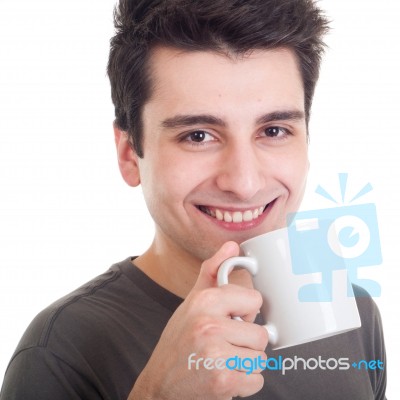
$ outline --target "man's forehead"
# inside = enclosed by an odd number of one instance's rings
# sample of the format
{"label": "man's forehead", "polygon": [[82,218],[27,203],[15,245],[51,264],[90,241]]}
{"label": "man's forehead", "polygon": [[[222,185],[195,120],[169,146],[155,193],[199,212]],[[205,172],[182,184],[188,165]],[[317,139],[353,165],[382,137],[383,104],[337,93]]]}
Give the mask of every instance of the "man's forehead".
{"label": "man's forehead", "polygon": [[297,60],[296,54],[293,50],[286,46],[264,49],[258,48],[252,49],[242,52],[237,52],[231,49],[222,47],[221,49],[186,49],[170,46],[163,46],[159,45],[154,47],[149,53],[149,61],[148,66],[150,70],[156,67],[162,67],[163,63],[174,60],[178,61],[184,59],[188,56],[195,55],[208,55],[222,60],[220,61],[228,61],[233,64],[244,62],[249,59],[254,58],[277,54],[286,54],[289,59],[293,58]]}
{"label": "man's forehead", "polygon": [[[243,82],[243,91],[255,84],[254,91],[258,89],[257,79],[263,84],[270,84],[272,80],[284,86],[286,80],[297,89],[303,90],[301,74],[299,70],[296,55],[290,49],[282,48],[267,50],[255,50],[239,58],[233,58],[227,55],[214,51],[190,51],[168,47],[157,47],[153,51],[149,60],[148,71],[151,86],[151,94],[163,94],[167,96],[173,95],[172,91],[188,92],[193,85],[198,85],[196,89],[204,93],[208,87],[213,95],[219,87],[226,88]],[[189,94],[195,96],[196,92]]]}

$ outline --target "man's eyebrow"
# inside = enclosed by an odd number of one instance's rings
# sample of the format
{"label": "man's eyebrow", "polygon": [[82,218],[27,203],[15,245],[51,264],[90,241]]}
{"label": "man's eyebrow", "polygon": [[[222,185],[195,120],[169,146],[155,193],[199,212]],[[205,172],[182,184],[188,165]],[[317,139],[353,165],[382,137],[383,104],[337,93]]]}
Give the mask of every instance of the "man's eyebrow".
{"label": "man's eyebrow", "polygon": [[[206,114],[201,114],[199,115],[177,115],[173,117],[166,119],[161,122],[161,126],[165,128],[171,129],[178,128],[187,127],[195,125],[214,125],[222,127],[226,127],[226,124],[224,120],[218,117],[212,115]],[[304,112],[296,110],[291,111],[276,111],[269,113],[265,114],[258,118],[256,122],[258,125],[268,123],[273,121],[294,120],[302,120],[306,118]]]}
{"label": "man's eyebrow", "polygon": [[217,125],[222,127],[226,127],[226,123],[221,119],[215,116],[206,114],[200,115],[179,115],[166,119],[162,121],[161,126],[165,128],[180,128],[189,126],[206,124],[209,125]]}
{"label": "man's eyebrow", "polygon": [[305,113],[301,111],[295,110],[292,110],[288,111],[277,111],[269,113],[266,114],[260,117],[256,121],[258,125],[268,123],[274,121],[300,121],[305,119]]}

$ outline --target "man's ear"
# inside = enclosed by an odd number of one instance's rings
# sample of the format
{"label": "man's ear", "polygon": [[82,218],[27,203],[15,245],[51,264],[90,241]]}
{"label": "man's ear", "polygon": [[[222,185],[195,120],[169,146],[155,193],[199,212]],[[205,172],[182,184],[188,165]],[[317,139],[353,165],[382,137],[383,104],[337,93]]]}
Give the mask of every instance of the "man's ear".
{"label": "man's ear", "polygon": [[115,123],[113,124],[115,141],[117,152],[118,162],[120,171],[123,178],[128,185],[135,187],[140,184],[140,174],[138,162],[138,157],[131,145],[128,134],[117,127]]}

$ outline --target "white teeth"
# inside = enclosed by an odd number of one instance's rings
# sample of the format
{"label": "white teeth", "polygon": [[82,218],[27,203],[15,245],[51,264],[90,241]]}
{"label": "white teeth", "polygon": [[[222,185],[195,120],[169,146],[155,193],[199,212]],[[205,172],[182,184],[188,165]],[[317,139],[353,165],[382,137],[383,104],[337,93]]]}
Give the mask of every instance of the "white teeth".
{"label": "white teeth", "polygon": [[243,221],[248,222],[252,220],[253,220],[253,212],[250,210],[249,210],[243,213]]}
{"label": "white teeth", "polygon": [[256,219],[261,216],[265,208],[266,207],[261,207],[251,210],[247,210],[243,212],[237,211],[232,212],[228,211],[223,211],[219,209],[213,209],[206,207],[201,207],[201,210],[210,216],[220,221],[224,221],[230,223],[236,223],[249,222]]}
{"label": "white teeth", "polygon": [[225,212],[224,215],[224,221],[227,222],[232,222],[233,219],[230,213],[229,212]]}
{"label": "white teeth", "polygon": [[243,221],[243,216],[242,212],[234,212],[233,215],[233,222],[235,223],[239,223]]}

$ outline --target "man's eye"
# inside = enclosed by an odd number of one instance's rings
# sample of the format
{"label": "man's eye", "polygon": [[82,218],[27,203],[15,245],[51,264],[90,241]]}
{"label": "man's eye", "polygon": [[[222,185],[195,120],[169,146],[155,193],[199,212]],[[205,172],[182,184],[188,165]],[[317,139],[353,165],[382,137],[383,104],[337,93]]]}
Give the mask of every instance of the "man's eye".
{"label": "man's eye", "polygon": [[200,129],[185,133],[178,137],[179,142],[194,149],[199,150],[208,148],[208,146],[217,143],[218,139],[212,134],[206,131]]}
{"label": "man's eye", "polygon": [[279,127],[275,126],[273,127],[269,127],[265,129],[265,133],[267,137],[277,137],[277,138],[285,136],[287,133],[286,129]]}
{"label": "man's eye", "polygon": [[192,132],[186,136],[186,140],[191,141],[189,142],[200,143],[206,142],[214,139],[213,138],[209,133],[208,133],[204,131],[200,130]]}

